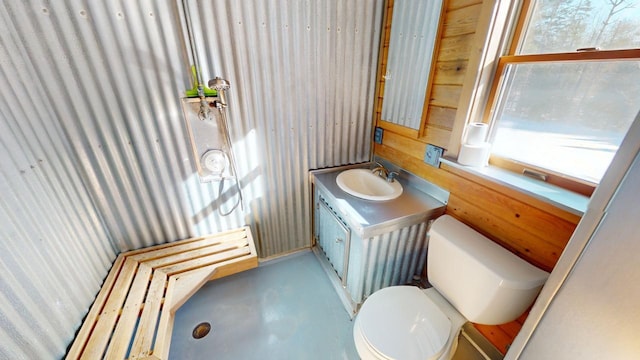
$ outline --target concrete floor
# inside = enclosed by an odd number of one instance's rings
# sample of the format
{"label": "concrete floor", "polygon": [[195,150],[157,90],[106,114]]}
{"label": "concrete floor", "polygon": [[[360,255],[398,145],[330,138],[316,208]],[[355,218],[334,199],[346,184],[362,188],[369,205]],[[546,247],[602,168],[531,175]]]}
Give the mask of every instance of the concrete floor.
{"label": "concrete floor", "polygon": [[[352,335],[352,322],[316,258],[309,250],[262,264],[258,268],[210,282],[195,294],[176,314],[169,359],[323,359],[358,359]],[[194,327],[201,322],[210,322],[212,331],[204,338],[197,340],[191,337]]]}

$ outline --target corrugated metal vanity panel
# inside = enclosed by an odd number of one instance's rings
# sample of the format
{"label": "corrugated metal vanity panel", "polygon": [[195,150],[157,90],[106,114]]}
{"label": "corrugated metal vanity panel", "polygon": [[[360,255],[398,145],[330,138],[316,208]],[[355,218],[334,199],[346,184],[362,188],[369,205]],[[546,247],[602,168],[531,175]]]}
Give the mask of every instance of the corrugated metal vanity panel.
{"label": "corrugated metal vanity panel", "polygon": [[[382,288],[394,285],[408,284],[412,281],[413,275],[420,275],[424,267],[427,253],[427,231],[429,227],[429,221],[409,226],[370,238],[361,241],[360,249],[356,250],[362,252],[358,255],[363,263],[354,265],[360,266],[362,273],[358,279],[354,273],[353,282],[348,284],[348,290],[355,302],[360,303],[369,295]],[[351,239],[353,245],[356,239]],[[350,270],[350,274],[355,272]]]}

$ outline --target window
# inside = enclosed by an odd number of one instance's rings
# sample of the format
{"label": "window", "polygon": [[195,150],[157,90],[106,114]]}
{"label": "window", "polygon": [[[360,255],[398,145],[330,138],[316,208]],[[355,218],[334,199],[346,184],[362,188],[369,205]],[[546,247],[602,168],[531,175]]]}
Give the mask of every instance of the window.
{"label": "window", "polygon": [[512,43],[506,55],[500,57],[485,117],[492,125],[492,164],[520,172],[527,171],[556,184],[587,195],[591,193],[602,177],[632,122],[640,110],[640,0],[534,0],[524,2],[513,35]]}

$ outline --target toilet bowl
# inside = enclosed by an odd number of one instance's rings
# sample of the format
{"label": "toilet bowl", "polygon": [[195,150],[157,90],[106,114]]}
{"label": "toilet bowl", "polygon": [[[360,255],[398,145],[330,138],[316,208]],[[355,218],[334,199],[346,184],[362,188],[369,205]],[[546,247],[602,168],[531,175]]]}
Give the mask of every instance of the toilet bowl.
{"label": "toilet bowl", "polygon": [[457,346],[458,333],[467,320],[433,288],[424,290],[413,286],[396,286],[382,289],[371,295],[363,305],[354,323],[354,339],[358,353],[363,360],[376,359],[449,359]]}
{"label": "toilet bowl", "polygon": [[367,298],[355,319],[353,333],[357,351],[361,359],[396,359],[400,360],[449,359],[454,355],[460,330],[466,321],[490,325],[505,323],[514,320],[524,312],[534,300],[549,274],[531,265],[450,216],[446,215],[437,219],[431,227],[428,249],[427,269],[432,288],[424,290],[411,286],[394,286],[379,290]]}

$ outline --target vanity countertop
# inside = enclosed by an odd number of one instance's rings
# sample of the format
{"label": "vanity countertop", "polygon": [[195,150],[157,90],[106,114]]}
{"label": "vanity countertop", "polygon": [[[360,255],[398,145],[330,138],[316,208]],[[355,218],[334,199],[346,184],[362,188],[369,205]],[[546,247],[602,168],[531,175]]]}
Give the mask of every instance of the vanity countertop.
{"label": "vanity countertop", "polygon": [[345,220],[352,230],[363,238],[371,237],[442,215],[446,207],[445,203],[412,185],[416,180],[409,181],[408,176],[414,176],[407,173],[401,173],[399,180],[403,187],[403,193],[396,199],[385,201],[370,201],[353,196],[343,191],[336,183],[337,176],[342,171],[352,167],[342,167],[333,169],[311,171],[311,182],[326,196],[336,212]]}

